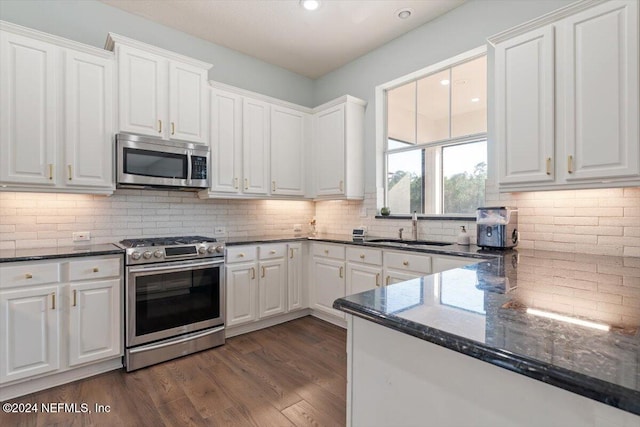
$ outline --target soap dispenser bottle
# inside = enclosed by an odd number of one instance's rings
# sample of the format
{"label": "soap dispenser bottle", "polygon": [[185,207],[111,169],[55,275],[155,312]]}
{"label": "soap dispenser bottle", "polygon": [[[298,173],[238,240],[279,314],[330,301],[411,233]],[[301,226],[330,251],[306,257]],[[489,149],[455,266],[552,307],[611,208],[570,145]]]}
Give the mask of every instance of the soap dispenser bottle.
{"label": "soap dispenser bottle", "polygon": [[466,230],[465,226],[460,226],[461,230],[457,237],[457,242],[455,242],[459,245],[468,246],[470,245],[470,238],[466,231]]}

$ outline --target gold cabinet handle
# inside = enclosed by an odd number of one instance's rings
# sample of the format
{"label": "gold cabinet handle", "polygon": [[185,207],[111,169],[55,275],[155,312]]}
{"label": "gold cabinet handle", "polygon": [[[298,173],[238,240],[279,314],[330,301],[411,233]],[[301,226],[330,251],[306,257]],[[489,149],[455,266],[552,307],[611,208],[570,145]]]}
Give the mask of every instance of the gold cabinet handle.
{"label": "gold cabinet handle", "polygon": [[161,133],[162,133],[162,121],[160,120],[158,120],[158,132]]}
{"label": "gold cabinet handle", "polygon": [[328,255],[329,254],[329,250],[327,249],[324,250],[325,255]]}
{"label": "gold cabinet handle", "polygon": [[52,296],[52,305],[51,309],[54,310],[55,310],[56,306],[56,296],[55,292],[51,294]]}
{"label": "gold cabinet handle", "polygon": [[270,250],[270,253],[271,255],[276,254],[276,250]]}
{"label": "gold cabinet handle", "polygon": [[293,259],[294,255],[294,251],[293,248],[290,248],[290,259]]}
{"label": "gold cabinet handle", "polygon": [[30,273],[26,273],[25,275],[25,279],[32,279],[33,277],[34,276]]}
{"label": "gold cabinet handle", "polygon": [[343,269],[342,265],[339,269],[339,277],[342,278],[343,278]]}
{"label": "gold cabinet handle", "polygon": [[573,157],[574,156],[570,155],[568,157],[568,163],[567,167],[568,169],[568,173],[573,173]]}
{"label": "gold cabinet handle", "polygon": [[171,135],[175,135],[175,123],[173,122],[171,122]]}
{"label": "gold cabinet handle", "polygon": [[245,185],[244,189],[247,190],[249,189],[249,183],[248,178],[246,178],[244,179]]}
{"label": "gold cabinet handle", "polygon": [[261,268],[261,277],[264,278],[265,276],[265,268],[263,265]]}
{"label": "gold cabinet handle", "polygon": [[245,257],[245,254],[244,253],[240,253],[239,252],[238,257]]}
{"label": "gold cabinet handle", "polygon": [[53,178],[53,164],[48,164],[49,172],[49,180],[52,180]]}
{"label": "gold cabinet handle", "polygon": [[72,179],[72,165],[68,165],[68,180],[71,181]]}
{"label": "gold cabinet handle", "polygon": [[272,191],[275,192],[276,190],[276,182],[274,181],[272,181]]}
{"label": "gold cabinet handle", "polygon": [[91,270],[95,273],[99,272],[99,268],[97,267],[95,267]]}
{"label": "gold cabinet handle", "polygon": [[238,178],[236,178],[238,177],[234,178],[234,188],[237,189],[238,189],[239,185],[238,187]]}
{"label": "gold cabinet handle", "polygon": [[380,273],[376,273],[375,283],[376,287],[379,287],[380,285],[379,281],[380,277]]}
{"label": "gold cabinet handle", "polygon": [[360,256],[360,259],[365,259],[365,255],[364,254],[360,254],[359,258]]}
{"label": "gold cabinet handle", "polygon": [[408,266],[409,264],[409,262],[407,261],[403,261],[403,266]]}
{"label": "gold cabinet handle", "polygon": [[546,173],[547,175],[551,175],[551,157],[548,157],[546,160]]}
{"label": "gold cabinet handle", "polygon": [[387,276],[386,279],[386,285],[387,287],[390,283],[390,276]]}
{"label": "gold cabinet handle", "polygon": [[76,307],[77,305],[77,292],[74,288],[73,293],[73,305],[71,306]]}
{"label": "gold cabinet handle", "polygon": [[339,183],[339,191],[342,191],[340,192],[344,191],[344,182],[342,179]]}
{"label": "gold cabinet handle", "polygon": [[255,279],[255,268],[253,267],[251,268],[252,276],[251,274],[251,279]]}

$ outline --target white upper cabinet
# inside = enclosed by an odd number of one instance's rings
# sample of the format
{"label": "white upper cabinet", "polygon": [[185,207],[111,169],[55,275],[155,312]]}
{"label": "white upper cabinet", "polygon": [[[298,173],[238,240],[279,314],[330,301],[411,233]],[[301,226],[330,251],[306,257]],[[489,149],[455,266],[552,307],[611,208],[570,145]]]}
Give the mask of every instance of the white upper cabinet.
{"label": "white upper cabinet", "polygon": [[305,153],[309,115],[301,111],[274,105],[271,109],[271,194],[298,196],[305,196]]}
{"label": "white upper cabinet", "polygon": [[365,102],[350,96],[346,96],[318,107],[314,109],[313,142],[313,162],[315,182],[314,197],[321,199],[364,199],[364,118]]}
{"label": "white upper cabinet", "polygon": [[640,144],[638,140],[638,123],[639,119],[638,100],[638,1],[612,1],[569,17],[558,24],[562,54],[559,58],[558,71],[564,78],[558,83],[558,93],[562,99],[565,118],[560,130],[566,151],[563,157],[567,163],[565,179],[569,181],[623,177],[638,177],[640,170]]}
{"label": "white upper cabinet", "polygon": [[113,131],[113,58],[98,57],[81,52],[66,50],[65,55],[65,139],[65,174],[64,185],[71,187],[93,186],[98,187],[112,187],[113,183],[112,161],[105,161],[113,157],[112,135]]}
{"label": "white upper cabinet", "polygon": [[554,26],[545,27],[516,37],[498,45],[495,52],[496,94],[496,115],[498,119],[496,129],[498,139],[502,142],[499,153],[500,183],[539,182],[551,182],[554,178],[553,167],[555,139],[554,86]]}
{"label": "white upper cabinet", "polygon": [[536,20],[494,36],[489,40],[495,47],[496,138],[499,168],[500,191],[522,191],[640,185],[640,143],[639,139],[638,4],[637,0],[615,0],[601,3],[578,2]]}
{"label": "white upper cabinet", "polygon": [[270,129],[270,111],[269,104],[264,102],[248,98],[244,98],[243,103],[243,179],[242,184],[244,193],[249,194],[258,194],[265,195],[269,193],[269,177]]}
{"label": "white upper cabinet", "polygon": [[206,83],[207,74],[212,65],[111,33],[107,40],[107,49],[115,51],[118,62],[119,129],[125,132],[200,143],[208,143],[207,127],[208,123],[208,91]]}
{"label": "white upper cabinet", "polygon": [[218,193],[240,193],[239,184],[242,172],[242,97],[228,92],[212,89],[210,97],[211,109],[211,127],[210,131],[211,159],[212,166],[211,171],[211,191]]}
{"label": "white upper cabinet", "polygon": [[0,187],[12,191],[48,191],[108,194],[113,193],[113,110],[114,60],[113,53],[8,23],[0,21],[0,91],[2,95],[0,99]]}

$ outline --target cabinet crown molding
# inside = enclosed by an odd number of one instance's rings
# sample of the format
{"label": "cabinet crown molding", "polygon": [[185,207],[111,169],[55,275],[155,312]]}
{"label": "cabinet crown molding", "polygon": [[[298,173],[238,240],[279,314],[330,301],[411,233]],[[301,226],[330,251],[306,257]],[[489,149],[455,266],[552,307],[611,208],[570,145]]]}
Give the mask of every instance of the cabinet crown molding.
{"label": "cabinet crown molding", "polygon": [[329,101],[313,108],[313,113],[319,112],[331,107],[344,103],[350,103],[362,106],[362,107],[366,107],[368,103],[362,99],[349,95],[345,95],[338,98]]}
{"label": "cabinet crown molding", "polygon": [[213,80],[209,80],[208,83],[210,88],[214,90],[221,90],[232,93],[237,95],[259,100],[279,106],[296,110],[310,114],[313,112],[313,109],[308,107],[297,104],[252,91],[240,88]]}
{"label": "cabinet crown molding", "polygon": [[68,39],[50,34],[12,23],[6,21],[0,20],[0,31],[4,31],[34,39],[53,44],[60,47],[72,49],[76,51],[82,52],[110,59],[114,57],[113,52],[81,43]]}
{"label": "cabinet crown molding", "polygon": [[526,33],[530,31],[555,22],[584,10],[588,9],[596,5],[606,2],[608,0],[580,0],[536,18],[489,37],[487,40],[492,46],[519,35]]}
{"label": "cabinet crown molding", "polygon": [[149,52],[177,61],[208,70],[212,68],[212,64],[202,61],[183,55],[161,48],[120,35],[110,32],[109,31],[105,45],[105,50],[114,51],[116,45],[124,45]]}

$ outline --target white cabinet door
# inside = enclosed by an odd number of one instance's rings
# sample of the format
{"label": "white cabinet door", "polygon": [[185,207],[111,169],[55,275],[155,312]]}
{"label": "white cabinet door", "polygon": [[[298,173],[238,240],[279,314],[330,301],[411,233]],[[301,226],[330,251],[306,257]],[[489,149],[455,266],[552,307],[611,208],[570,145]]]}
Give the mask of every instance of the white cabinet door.
{"label": "white cabinet door", "polygon": [[371,290],[382,285],[382,267],[376,267],[368,266],[356,263],[347,263],[346,294],[349,295]]}
{"label": "white cabinet door", "polygon": [[257,318],[256,301],[256,285],[257,281],[256,270],[257,265],[254,263],[239,263],[225,266],[226,279],[227,305],[226,322],[227,326],[234,326],[253,321]]}
{"label": "white cabinet door", "polygon": [[303,264],[302,243],[288,243],[287,275],[288,307],[287,307],[289,311],[305,308],[304,299],[304,290],[305,282],[303,279]]}
{"label": "white cabinet door", "polygon": [[392,284],[409,280],[413,279],[427,275],[428,274],[408,271],[400,271],[392,269],[385,268],[383,273],[384,277],[384,281],[383,286],[387,286]]}
{"label": "white cabinet door", "polygon": [[167,77],[168,71],[167,60],[159,56],[125,46],[118,46],[117,52],[119,71],[119,127],[121,131],[166,138],[168,124],[165,119],[168,115],[167,107],[168,91]]}
{"label": "white cabinet door", "polygon": [[243,192],[249,194],[268,194],[269,190],[269,157],[270,149],[269,138],[270,134],[269,117],[270,109],[267,103],[247,98],[243,99],[243,180],[242,184]]}
{"label": "white cabinet door", "polygon": [[554,181],[554,123],[555,117],[554,66],[554,27],[550,25],[498,44],[495,51],[496,113],[496,125],[499,162],[499,184],[550,182]]}
{"label": "white cabinet door", "polygon": [[64,120],[65,140],[64,186],[113,187],[113,144],[112,140],[113,128],[113,60],[71,50],[66,50],[65,55],[65,78],[64,95],[65,115]]}
{"label": "white cabinet door", "polygon": [[452,257],[436,256],[432,256],[432,273],[437,273],[448,270],[457,268],[462,267],[484,261],[485,260],[480,259],[461,257]]}
{"label": "white cabinet door", "polygon": [[271,172],[272,184],[271,193],[277,195],[304,195],[305,191],[304,182],[305,169],[304,165],[305,153],[305,124],[307,120],[307,114],[296,110],[278,106],[271,106]]}
{"label": "white cabinet door", "polygon": [[69,330],[69,366],[73,366],[103,359],[119,355],[121,351],[120,294],[121,279],[112,279],[103,281],[87,282],[80,284],[74,284],[70,286]]}
{"label": "white cabinet door", "polygon": [[260,269],[260,278],[258,283],[260,304],[259,311],[259,317],[261,318],[277,314],[281,314],[286,311],[287,291],[286,283],[287,275],[285,260],[281,258],[272,260],[260,261],[259,265]]}
{"label": "white cabinet door", "polygon": [[559,24],[559,34],[564,39],[559,48],[567,49],[561,51],[560,75],[564,76],[559,85],[559,93],[562,97],[566,113],[561,128],[566,148],[565,156],[559,167],[566,168],[566,181],[636,176],[640,173],[640,143],[638,139],[638,77],[638,1],[611,1],[567,18]]}
{"label": "white cabinet door", "polygon": [[314,163],[316,167],[315,175],[316,185],[316,196],[344,195],[345,183],[345,106],[341,104],[316,114],[315,119]]}
{"label": "white cabinet door", "polygon": [[237,95],[217,90],[211,90],[210,100],[211,108],[211,174],[212,178],[211,190],[215,192],[232,193],[240,193],[239,182],[241,178],[242,166],[242,97]]}
{"label": "white cabinet door", "polygon": [[59,340],[60,306],[58,286],[45,286],[41,287],[29,287],[22,289],[7,291],[0,291],[0,345],[0,384],[57,370],[60,366],[59,353]]}
{"label": "white cabinet door", "polygon": [[169,113],[170,121],[168,130],[170,139],[184,140],[199,143],[207,143],[206,127],[207,119],[207,92],[206,88],[207,70],[175,61],[169,61]]}
{"label": "white cabinet door", "polygon": [[55,162],[57,141],[56,126],[59,109],[57,104],[58,66],[59,49],[55,45],[2,31],[0,35],[0,110],[0,178],[1,182],[47,185],[56,185]]}
{"label": "white cabinet door", "polygon": [[338,310],[333,309],[333,303],[336,299],[344,297],[346,293],[345,291],[344,262],[320,257],[315,257],[313,263],[313,308],[344,319],[344,313]]}

